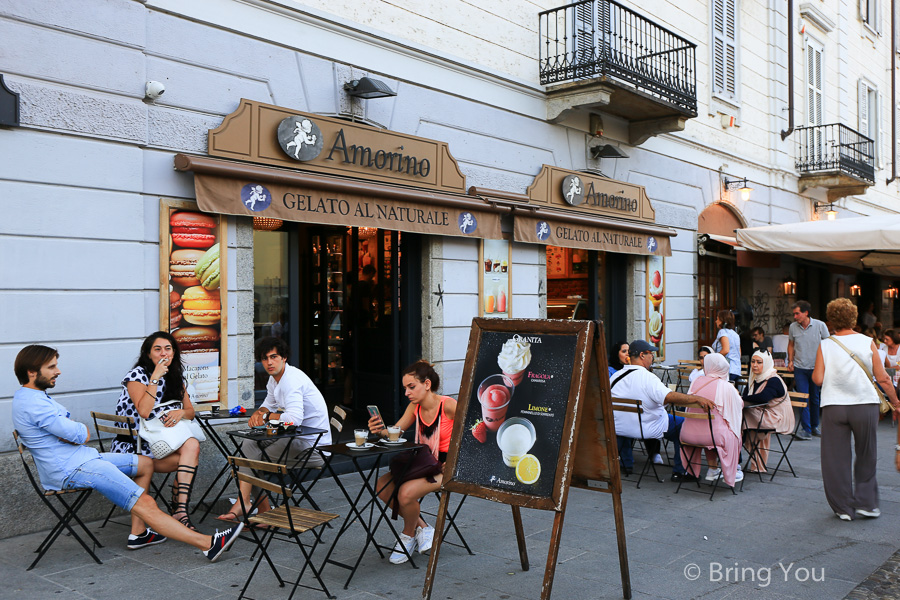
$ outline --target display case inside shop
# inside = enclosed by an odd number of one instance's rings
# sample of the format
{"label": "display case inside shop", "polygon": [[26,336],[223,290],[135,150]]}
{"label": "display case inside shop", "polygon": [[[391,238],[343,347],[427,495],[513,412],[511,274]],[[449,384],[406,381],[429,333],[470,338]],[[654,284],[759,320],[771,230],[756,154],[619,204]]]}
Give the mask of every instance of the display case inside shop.
{"label": "display case inside shop", "polygon": [[346,239],[344,235],[312,235],[313,259],[312,263],[313,273],[312,307],[313,313],[313,379],[316,384],[322,386],[330,386],[342,384],[344,330],[346,326],[344,315],[346,284],[344,280]]}

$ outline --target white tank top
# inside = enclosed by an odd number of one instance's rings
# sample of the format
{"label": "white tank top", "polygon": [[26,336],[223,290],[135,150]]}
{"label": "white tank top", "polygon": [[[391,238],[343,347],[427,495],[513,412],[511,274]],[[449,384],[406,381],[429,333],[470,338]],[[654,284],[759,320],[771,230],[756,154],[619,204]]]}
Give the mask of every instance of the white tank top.
{"label": "white tank top", "polygon": [[[872,382],[857,362],[842,348],[829,338],[821,342],[820,348],[823,356],[825,369],[824,378],[820,396],[820,405],[823,407],[831,405],[848,405],[879,404],[879,398]],[[849,335],[834,337],[856,355],[868,369],[872,371],[873,354],[871,349],[872,339],[864,335],[856,333]]]}

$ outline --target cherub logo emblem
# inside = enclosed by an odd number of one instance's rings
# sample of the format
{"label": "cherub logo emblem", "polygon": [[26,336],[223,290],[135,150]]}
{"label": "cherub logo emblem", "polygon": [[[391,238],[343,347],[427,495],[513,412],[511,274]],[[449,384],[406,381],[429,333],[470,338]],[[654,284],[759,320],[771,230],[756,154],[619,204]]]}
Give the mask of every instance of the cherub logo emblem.
{"label": "cherub logo emblem", "polygon": [[312,119],[299,116],[283,119],[277,128],[277,137],[279,144],[285,153],[292,158],[299,161],[308,161],[317,157],[323,148],[323,137],[320,129]]}
{"label": "cherub logo emblem", "polygon": [[650,236],[652,237],[648,237],[647,241],[647,245],[648,251],[653,252],[657,249],[658,245],[658,244],[654,237]]}
{"label": "cherub logo emblem", "polygon": [[539,240],[544,241],[548,239],[550,235],[550,231],[549,224],[545,221],[540,221],[536,226],[536,234]]}
{"label": "cherub logo emblem", "polygon": [[241,190],[241,199],[244,205],[250,210],[256,212],[265,210],[271,203],[272,196],[269,190],[262,185],[252,183],[243,186]]}
{"label": "cherub logo emblem", "polygon": [[562,192],[565,200],[569,205],[578,206],[584,202],[584,197],[583,192],[584,188],[581,178],[575,175],[569,175],[563,179],[562,186]]}
{"label": "cherub logo emblem", "polygon": [[472,213],[468,212],[464,212],[459,215],[458,220],[458,225],[461,232],[467,235],[475,231],[477,227],[477,221]]}

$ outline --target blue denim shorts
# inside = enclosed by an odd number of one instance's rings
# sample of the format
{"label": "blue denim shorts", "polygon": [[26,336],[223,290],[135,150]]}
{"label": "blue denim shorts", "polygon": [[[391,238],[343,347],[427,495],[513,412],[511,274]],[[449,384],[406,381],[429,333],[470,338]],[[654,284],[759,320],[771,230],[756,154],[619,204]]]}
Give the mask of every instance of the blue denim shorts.
{"label": "blue denim shorts", "polygon": [[138,464],[138,456],[134,454],[112,453],[101,453],[99,458],[90,460],[76,468],[66,479],[63,483],[63,489],[83,487],[93,488],[121,508],[130,511],[144,490],[131,479],[137,474]]}

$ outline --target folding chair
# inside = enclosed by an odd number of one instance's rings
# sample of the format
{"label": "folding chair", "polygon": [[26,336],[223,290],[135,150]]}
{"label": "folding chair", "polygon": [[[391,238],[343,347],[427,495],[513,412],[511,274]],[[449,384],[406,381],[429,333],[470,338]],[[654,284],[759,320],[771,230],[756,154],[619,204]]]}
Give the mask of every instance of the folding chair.
{"label": "folding chair", "polygon": [[[243,497],[239,495],[245,527],[245,531],[249,531],[257,548],[259,555],[238,597],[243,598],[261,562],[264,558],[278,580],[280,588],[286,584],[268,553],[269,546],[276,537],[281,541],[293,541],[298,545],[303,556],[303,563],[288,599],[292,598],[298,586],[310,589],[320,589],[329,598],[335,598],[328,591],[321,577],[321,568],[317,569],[310,558],[321,540],[321,531],[315,535],[309,549],[300,538],[300,534],[324,525],[340,515],[295,507],[291,501],[292,490],[289,484],[290,479],[286,465],[246,459],[231,456],[227,459],[237,480],[251,484],[261,490],[250,506],[246,506]],[[264,497],[269,497],[273,506],[278,495],[283,500],[280,506],[258,515],[252,515],[252,511],[256,508]],[[320,586],[313,587],[300,582],[308,566]],[[274,482],[240,472],[239,467],[249,468],[256,472],[264,472],[274,479]]]}
{"label": "folding chair", "polygon": [[[63,531],[67,530],[72,537],[77,540],[80,544],[96,563],[103,564],[92,548],[88,546],[76,530],[72,528],[71,523],[73,519],[81,529],[90,539],[96,547],[104,547],[86,527],[77,514],[93,491],[93,488],[76,488],[61,490],[43,490],[26,459],[25,452],[26,447],[20,442],[18,433],[14,429],[13,436],[26,474],[33,487],[44,503],[56,517],[58,522],[34,552],[39,554],[26,570],[33,569]],[[61,512],[50,499],[55,499],[64,508]]]}
{"label": "folding chair", "polygon": [[[797,476],[788,457],[788,452],[794,441],[797,432],[800,426],[800,419],[797,417],[794,431],[790,434],[780,434],[776,432],[773,434],[778,442],[780,450],[773,450],[770,444],[770,453],[780,453],[781,457],[775,467],[770,478],[772,481],[780,468],[782,461],[785,461],[795,479]],[[807,407],[809,393],[793,392],[789,392],[792,407],[802,409]],[[782,435],[790,436],[787,446],[783,445]]]}
{"label": "folding chair", "polygon": [[[686,419],[698,419],[705,420],[708,424],[710,439],[710,443],[701,445],[689,443],[682,441],[680,447],[690,449],[690,453],[687,457],[688,461],[686,468],[694,464],[701,466],[705,452],[710,451],[714,452],[718,463],[721,469],[721,461],[715,441],[713,430],[713,424],[715,417],[709,409],[705,409],[696,404],[684,405],[686,410],[678,414]],[[718,484],[722,477],[718,477],[712,484],[712,490],[710,494],[710,500],[711,502],[717,489]],[[679,484],[675,491],[676,495],[680,491],[683,481],[679,481]],[[697,479],[697,491],[701,491],[700,476]],[[732,493],[736,496],[736,492],[732,486]],[[708,446],[712,446],[712,450],[707,450]],[[698,461],[694,461],[695,456],[698,456]]]}
{"label": "folding chair", "polygon": [[[636,439],[643,444],[649,439],[644,436],[642,421],[641,416],[645,413],[640,400],[617,398],[613,396],[612,401],[613,410],[619,412],[635,414],[637,417],[641,437]],[[644,475],[652,468],[654,475],[658,481],[662,483],[663,479],[659,477],[653,458],[644,446],[647,456],[647,460],[641,471],[638,479],[636,488],[639,489]],[[666,453],[667,463],[668,461],[668,455],[662,438],[648,438],[660,440],[662,448]]]}
{"label": "folding chair", "polygon": [[[464,493],[454,510],[448,505],[446,517],[446,526],[443,532],[442,539],[444,543],[465,549],[471,555],[475,554],[469,546],[462,533],[454,521],[468,496]],[[459,540],[459,543],[448,541],[447,537],[452,528]],[[422,510],[422,513],[430,516],[437,520],[437,513]],[[440,504],[441,497],[439,491],[435,491],[434,496]],[[421,505],[424,498],[419,500]]]}

